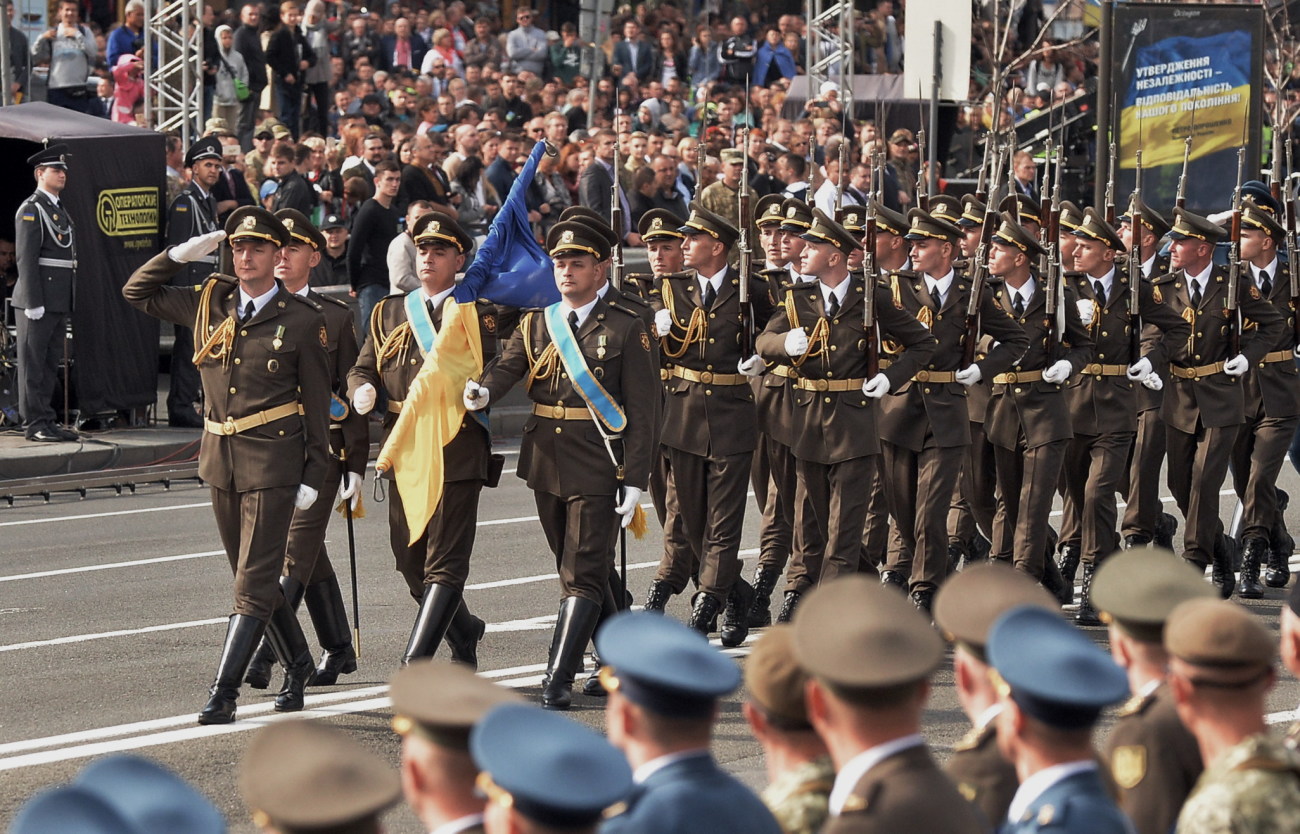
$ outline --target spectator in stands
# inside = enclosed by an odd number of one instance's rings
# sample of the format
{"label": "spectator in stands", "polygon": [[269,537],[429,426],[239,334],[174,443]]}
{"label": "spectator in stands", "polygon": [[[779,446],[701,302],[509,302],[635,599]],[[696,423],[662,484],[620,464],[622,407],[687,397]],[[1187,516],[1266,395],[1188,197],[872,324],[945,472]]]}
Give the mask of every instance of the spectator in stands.
{"label": "spectator in stands", "polygon": [[145,18],[145,10],[142,0],[129,0],[124,9],[123,23],[109,34],[106,44],[106,62],[109,67],[116,67],[120,56],[128,54],[143,56],[143,33]]}
{"label": "spectator in stands", "polygon": [[305,83],[304,73],[316,63],[316,58],[299,26],[303,18],[302,9],[295,0],[286,0],[280,4],[280,25],[272,34],[266,48],[266,57],[274,79],[279,118],[296,140],[301,130],[301,112]]}
{"label": "spectator in stands", "polygon": [[634,18],[630,18],[623,23],[623,38],[614,47],[611,70],[616,77],[623,78],[630,73],[635,75],[640,83],[646,83],[652,77],[658,58],[655,47],[643,37],[640,23]]}
{"label": "spectator in stands", "polygon": [[583,51],[583,46],[578,37],[577,27],[571,22],[566,22],[560,28],[560,41],[551,44],[549,57],[552,74],[567,86],[573,84],[580,71]]}
{"label": "spectator in stands", "polygon": [[279,143],[272,150],[272,166],[278,185],[273,204],[273,211],[289,208],[295,209],[310,218],[319,203],[319,199],[314,188],[299,170],[306,167],[312,152],[310,147],[306,145],[295,146],[288,143]]}
{"label": "spectator in stands", "polygon": [[349,286],[347,260],[348,229],[339,214],[329,214],[322,219],[320,230],[325,237],[327,244],[320,261],[313,269],[309,282],[312,287],[335,286]]}
{"label": "spectator in stands", "polygon": [[363,329],[367,330],[371,312],[380,299],[388,293],[387,256],[389,244],[398,233],[401,216],[394,204],[400,186],[401,174],[398,164],[393,161],[384,161],[376,165],[374,179],[374,196],[361,206],[353,221],[348,250],[348,266],[352,295],[358,299]]}
{"label": "spectator in stands", "polygon": [[77,0],[60,0],[58,7],[58,23],[38,37],[32,48],[34,64],[49,66],[47,100],[50,104],[83,113],[87,112],[91,95],[87,82],[91,69],[98,60],[99,52],[95,35],[90,28],[80,22],[80,8]]}
{"label": "spectator in stands", "polygon": [[257,3],[249,3],[240,10],[241,26],[234,32],[234,49],[242,56],[247,72],[247,83],[249,95],[241,101],[237,133],[242,148],[247,151],[252,149],[256,116],[260,106],[261,94],[267,85],[266,56],[262,46],[259,30],[261,19],[261,9]]}
{"label": "spectator in stands", "polygon": [[406,17],[400,17],[393,23],[393,34],[384,36],[381,40],[378,68],[390,72],[396,69],[417,70],[422,66],[428,47],[421,36],[413,31],[411,23]]}
{"label": "spectator in stands", "polygon": [[114,112],[114,82],[111,78],[100,78],[97,83],[96,96],[89,101],[87,113],[93,116],[106,119],[112,119]]}
{"label": "spectator in stands", "polygon": [[721,44],[720,57],[723,68],[723,77],[733,83],[744,84],[752,75],[757,46],[749,28],[748,22],[743,16],[737,15],[730,22],[730,36]]}
{"label": "spectator in stands", "polygon": [[25,100],[28,82],[30,49],[28,39],[22,31],[12,25],[15,14],[15,8],[13,0],[0,0],[7,10],[7,18],[9,29],[9,39],[10,61],[12,75],[10,91],[14,98],[15,103],[20,103]]}
{"label": "spectator in stands", "polygon": [[404,294],[420,286],[417,265],[417,249],[412,237],[412,231],[418,218],[433,210],[431,204],[423,200],[418,200],[411,203],[405,212],[402,232],[394,237],[389,245],[386,258],[388,273],[390,294]]}
{"label": "spectator in stands", "polygon": [[378,172],[377,166],[388,156],[387,141],[382,133],[369,133],[364,137],[362,154],[359,158],[346,163],[342,171],[342,176],[346,179],[353,176],[360,176],[367,180],[374,178]]}
{"label": "spectator in stands", "polygon": [[779,29],[768,29],[763,43],[758,49],[751,83],[765,87],[773,83],[779,78],[792,79],[797,73],[795,57],[784,43]]}
{"label": "spectator in stands", "polygon": [[417,133],[410,142],[411,154],[410,162],[402,167],[401,182],[396,203],[399,210],[404,212],[414,202],[422,202],[444,206],[449,202],[450,185],[442,178],[446,176],[437,165],[443,151],[428,134]]}
{"label": "spectator in stands", "polygon": [[303,73],[306,92],[309,108],[307,117],[304,121],[306,130],[324,135],[329,134],[330,126],[327,116],[330,106],[330,83],[332,72],[330,56],[331,52],[327,15],[323,0],[309,0],[305,8],[303,23],[303,32],[307,46],[316,60]]}
{"label": "spectator in stands", "polygon": [[216,73],[216,83],[214,103],[214,115],[225,120],[232,129],[237,129],[240,122],[242,103],[239,97],[238,85],[243,85],[244,93],[248,95],[249,72],[242,54],[234,48],[234,30],[228,25],[217,26],[215,34],[219,46]]}
{"label": "spectator in stands", "polygon": [[486,176],[495,191],[503,199],[508,194],[516,178],[514,167],[514,161],[521,151],[522,145],[518,134],[506,134],[500,142],[497,156],[486,169]]}
{"label": "spectator in stands", "polygon": [[465,230],[476,238],[476,243],[481,243],[486,235],[489,223],[499,206],[495,192],[483,175],[484,169],[482,161],[476,156],[469,156],[457,162],[452,179],[453,203],[456,207],[458,221]]}
{"label": "spectator in stands", "polygon": [[516,11],[517,27],[507,34],[506,49],[510,71],[517,73],[526,71],[538,76],[543,76],[549,47],[545,33],[533,24],[534,14],[532,8],[522,7]]}
{"label": "spectator in stands", "polygon": [[486,17],[480,16],[473,25],[474,37],[465,46],[463,53],[463,63],[466,68],[474,67],[481,70],[485,68],[500,69],[504,58],[504,52],[500,43],[493,30],[493,22]]}

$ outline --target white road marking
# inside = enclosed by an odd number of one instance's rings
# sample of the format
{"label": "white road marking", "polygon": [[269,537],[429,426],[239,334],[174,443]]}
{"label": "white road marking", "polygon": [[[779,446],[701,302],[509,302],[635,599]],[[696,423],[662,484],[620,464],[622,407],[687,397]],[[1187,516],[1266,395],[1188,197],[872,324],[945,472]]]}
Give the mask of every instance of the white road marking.
{"label": "white road marking", "polygon": [[0,582],[6,582],[50,577],[76,573],[98,571],[117,568],[138,566],[207,557],[224,554],[223,550],[214,550],[122,562],[110,563],[52,570],[7,576],[0,576]]}
{"label": "white road marking", "polygon": [[0,646],[0,653],[36,648],[77,643],[122,636],[129,636],[219,624],[228,622],[228,617],[217,618],[151,626],[133,629],[77,635]]}
{"label": "white road marking", "polygon": [[81,520],[170,511],[210,507],[211,501],[186,504],[98,513],[0,522],[0,528]]}

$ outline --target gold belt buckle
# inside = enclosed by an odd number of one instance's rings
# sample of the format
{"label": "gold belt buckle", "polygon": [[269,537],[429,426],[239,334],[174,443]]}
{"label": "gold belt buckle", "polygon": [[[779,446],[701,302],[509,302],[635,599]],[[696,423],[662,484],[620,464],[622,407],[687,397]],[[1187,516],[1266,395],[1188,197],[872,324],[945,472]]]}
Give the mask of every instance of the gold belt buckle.
{"label": "gold belt buckle", "polygon": [[700,382],[707,384],[713,383],[714,376],[711,371],[704,371],[699,374]]}
{"label": "gold belt buckle", "polygon": [[234,418],[227,418],[221,425],[221,431],[223,435],[228,436],[235,435],[237,431]]}
{"label": "gold belt buckle", "polygon": [[814,381],[814,383],[817,391],[824,392],[829,389],[829,381],[825,379],[818,379]]}
{"label": "gold belt buckle", "polygon": [[563,419],[565,415],[565,406],[561,405],[552,406],[552,415],[554,419]]}
{"label": "gold belt buckle", "polygon": [[928,370],[921,370],[916,373],[915,377],[916,381],[923,383],[930,381],[930,374]]}
{"label": "gold belt buckle", "polygon": [[1089,374],[1101,374],[1102,370],[1102,366],[1098,363],[1091,363],[1085,367],[1084,373]]}
{"label": "gold belt buckle", "polygon": [[1198,368],[1194,367],[1190,367],[1187,370],[1188,379],[1189,378],[1195,379],[1199,377],[1199,372]]}
{"label": "gold belt buckle", "polygon": [[1015,372],[1009,372],[1004,375],[1006,379],[1006,384],[1015,384],[1017,381],[1017,376]]}

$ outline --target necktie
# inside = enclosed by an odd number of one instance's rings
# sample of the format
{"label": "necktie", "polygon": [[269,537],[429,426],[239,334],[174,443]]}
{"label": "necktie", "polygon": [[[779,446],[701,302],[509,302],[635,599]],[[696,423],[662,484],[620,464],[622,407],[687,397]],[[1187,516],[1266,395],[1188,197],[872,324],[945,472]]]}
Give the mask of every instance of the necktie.
{"label": "necktie", "polygon": [[1013,294],[1013,308],[1017,316],[1019,317],[1024,315],[1025,305],[1023,296],[1018,292]]}
{"label": "necktie", "polygon": [[431,322],[434,322],[435,318],[435,309],[434,304],[431,298],[426,300],[426,307]]}
{"label": "necktie", "polygon": [[579,326],[578,321],[578,316],[576,311],[570,311],[568,315],[568,323],[575,336],[577,335]]}
{"label": "necktie", "polygon": [[935,284],[931,290],[931,295],[934,302],[936,312],[942,309],[944,301],[943,293],[938,284]]}
{"label": "necktie", "polygon": [[1094,282],[1097,304],[1103,308],[1106,304],[1106,297],[1104,285],[1100,280]]}
{"label": "necktie", "polygon": [[1191,304],[1193,308],[1199,308],[1202,298],[1202,292],[1199,283],[1194,280],[1189,280],[1190,286],[1190,292]]}
{"label": "necktie", "polygon": [[829,297],[827,305],[827,317],[832,319],[836,317],[840,309],[840,302],[838,297],[833,291]]}
{"label": "necktie", "polygon": [[246,304],[240,318],[241,322],[246,322],[254,315],[256,307],[253,301],[249,300]]}
{"label": "necktie", "polygon": [[1272,282],[1267,272],[1261,270],[1258,274],[1261,293],[1265,299],[1270,298],[1272,287]]}
{"label": "necktie", "polygon": [[703,307],[706,309],[711,308],[716,298],[716,289],[715,291],[712,281],[706,283],[703,298]]}

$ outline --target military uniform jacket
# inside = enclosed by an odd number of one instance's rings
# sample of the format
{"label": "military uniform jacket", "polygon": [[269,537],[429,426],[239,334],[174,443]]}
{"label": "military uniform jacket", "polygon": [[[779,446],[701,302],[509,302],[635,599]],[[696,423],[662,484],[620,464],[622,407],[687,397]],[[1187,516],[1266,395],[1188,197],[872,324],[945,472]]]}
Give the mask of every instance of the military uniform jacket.
{"label": "military uniform jacket", "polygon": [[[701,284],[693,270],[660,278],[660,295],[663,304],[673,315],[672,332],[661,339],[661,360],[692,375],[719,374],[734,377],[738,375],[742,318],[739,296],[740,274],[729,266],[710,309],[702,309]],[[661,444],[692,454],[717,458],[751,452],[756,448],[756,414],[753,391],[746,380],[726,385],[697,382],[671,375],[665,380],[666,396]],[[764,285],[751,279],[749,293],[755,327],[760,330],[772,315]]]}
{"label": "military uniform jacket", "polygon": [[[1300,375],[1291,356],[1282,360],[1258,364],[1244,377],[1245,413],[1251,415],[1262,413],[1271,419],[1300,415]],[[1268,299],[1285,322],[1281,334],[1268,351],[1290,353],[1295,347],[1294,331],[1290,284],[1290,266],[1279,259]],[[1253,280],[1253,274],[1247,272],[1244,276]]]}
{"label": "military uniform jacket", "polygon": [[65,206],[53,203],[45,193],[37,190],[19,206],[15,221],[15,252],[18,279],[13,289],[12,305],[21,309],[45,308],[47,313],[59,314],[72,312],[74,296],[74,278],[76,259],[73,224]]}
{"label": "military uniform jacket", "polygon": [[[1137,389],[1146,387],[1128,379],[1126,373],[1103,374],[1104,366],[1128,366],[1140,358],[1131,355],[1130,287],[1127,273],[1116,266],[1105,306],[1098,305],[1093,279],[1085,274],[1071,273],[1066,277],[1077,297],[1093,305],[1093,320],[1086,328],[1094,346],[1093,360],[1080,373],[1071,377],[1066,386],[1066,395],[1075,434],[1090,436],[1137,431]],[[1170,341],[1185,341],[1190,332],[1190,325],[1167,305],[1155,303],[1150,283],[1140,282],[1139,312],[1144,329],[1151,328],[1166,335]],[[1163,338],[1143,339],[1139,347],[1155,368],[1165,366]]]}
{"label": "military uniform jacket", "polygon": [[195,343],[213,345],[207,356],[196,363],[203,383],[205,419],[214,423],[243,418],[290,403],[300,403],[304,414],[285,417],[228,436],[205,431],[200,447],[199,475],[208,485],[235,492],[304,484],[319,491],[328,465],[329,400],[331,389],[326,321],[317,303],[295,295],[277,283],[278,292],[249,322],[237,322],[238,280],[214,273],[204,285],[191,288],[165,286],[182,267],[163,251],[131,275],[122,292],[127,301],[148,315],[195,329]]}
{"label": "military uniform jacket", "polygon": [[967,800],[977,806],[987,819],[999,821],[1004,820],[1019,783],[1015,768],[998,752],[995,722],[989,721],[985,726],[972,728],[954,747],[952,754],[943,767],[947,775],[956,785],[958,792]]}
{"label": "military uniform jacket", "polygon": [[940,769],[925,745],[917,745],[888,757],[871,768],[854,787],[840,814],[831,818],[823,830],[824,834],[899,834],[903,832],[930,832],[948,834],[967,834],[990,831],[990,826],[978,809],[964,798]]}
{"label": "military uniform jacket", "polygon": [[1178,717],[1168,687],[1163,684],[1153,692],[1133,698],[1118,711],[1117,718],[1107,742],[1108,767],[1121,792],[1120,805],[1133,822],[1138,834],[1165,834],[1172,830],[1182,806],[1201,774],[1203,767],[1197,742]]}
{"label": "military uniform jacket", "polygon": [[1300,813],[1300,755],[1286,746],[1283,741],[1264,733],[1246,738],[1230,749],[1205,770],[1179,814],[1177,834],[1234,834],[1244,831],[1254,834],[1282,834],[1295,831],[1297,818]]}
{"label": "military uniform jacket", "polygon": [[[767,361],[767,372],[753,380],[759,430],[785,446],[791,446],[797,433],[793,409],[793,389],[790,383],[790,378],[775,370],[779,367],[791,368],[789,360],[774,359]],[[808,284],[800,281],[794,281],[788,268],[763,269],[760,275],[766,285],[767,298],[772,309],[776,309],[787,292]]]}
{"label": "military uniform jacket", "polygon": [[[320,307],[325,319],[332,393],[346,401],[347,374],[357,361],[359,353],[352,310],[345,302],[332,297],[319,294],[309,289],[305,295]],[[345,459],[344,471],[364,475],[369,455],[369,427],[367,418],[354,412],[349,405],[342,420],[331,417],[330,445],[332,454]]]}
{"label": "military uniform jacket", "polygon": [[[1063,393],[1064,386],[1042,380],[1041,373],[1059,359],[1069,360],[1075,375],[1091,360],[1093,345],[1079,318],[1074,290],[1067,285],[1063,285],[1066,332],[1060,336],[1057,357],[1047,355],[1047,339],[1051,314],[1046,305],[1046,295],[1042,281],[1035,275],[1036,286],[1034,295],[1019,322],[1030,340],[1025,355],[1006,373],[1037,372],[1040,377],[1034,381],[992,382],[992,394],[985,422],[985,432],[990,442],[1003,448],[1015,449],[1022,430],[1028,448],[1073,438],[1069,406]],[[1007,288],[1000,280],[992,285],[994,298],[1001,310],[1014,315]]]}
{"label": "military uniform jacket", "polygon": [[[1143,352],[1152,359],[1153,369],[1167,387],[1169,382],[1168,365],[1168,357],[1159,351],[1160,362],[1156,363],[1156,355],[1148,354],[1148,342],[1158,341],[1161,335],[1159,329],[1151,325],[1143,325]],[[1142,412],[1159,409],[1163,399],[1163,391],[1154,391],[1143,385],[1137,385],[1138,411]],[[1144,274],[1142,281],[1145,286],[1151,286],[1155,278],[1169,272],[1169,256],[1156,254],[1149,276]]]}
{"label": "military uniform jacket", "polygon": [[[834,318],[827,318],[820,281],[787,290],[782,310],[772,317],[756,344],[763,358],[788,361],[799,379],[811,384],[811,390],[796,383],[791,387],[792,451],[797,458],[828,465],[880,453],[876,409],[860,388],[867,372],[865,351],[868,337],[863,320],[864,285],[858,276],[850,274],[844,303]],[[929,361],[937,344],[930,332],[905,310],[894,305],[886,289],[873,284],[876,322],[881,334],[901,344],[905,350],[883,371],[890,381],[890,390],[897,390]],[[791,358],[785,351],[785,334],[795,327],[804,327],[809,333],[809,349],[803,356]],[[848,390],[829,391],[822,382],[846,383]]]}
{"label": "military uniform jacket", "polygon": [[[1191,308],[1187,278],[1181,270],[1163,275],[1153,281],[1155,298],[1192,324],[1192,336],[1181,342],[1166,339],[1164,349],[1172,366],[1186,368],[1205,366],[1230,359],[1228,333],[1230,315],[1226,307],[1228,279],[1226,267],[1214,265],[1198,308]],[[1172,372],[1165,388],[1161,416],[1166,423],[1184,433],[1195,434],[1198,424],[1210,428],[1238,425],[1244,422],[1244,387],[1239,379],[1220,372],[1197,378],[1179,378]],[[1281,340],[1285,322],[1272,305],[1259,295],[1245,266],[1238,287],[1240,313],[1244,325],[1240,340],[1241,353],[1255,366]]]}
{"label": "military uniform jacket", "polygon": [[[590,372],[615,402],[620,404],[628,420],[620,439],[612,444],[616,452],[621,452],[627,486],[645,489],[656,450],[655,423],[660,394],[651,341],[638,310],[614,295],[599,298],[578,331],[577,340]],[[563,498],[615,494],[620,484],[598,426],[590,419],[568,420],[533,414],[525,424],[517,473],[532,489]],[[552,345],[542,310],[524,312],[517,329],[499,357],[485,372],[483,384],[491,393],[491,400],[499,400],[515,383],[524,378],[528,396],[537,407],[587,411],[586,402],[573,385]]]}
{"label": "military uniform jacket", "polygon": [[[371,314],[370,334],[354,366],[347,372],[346,383],[349,401],[361,385],[368,383],[386,392],[391,406],[384,416],[385,438],[396,422],[402,402],[424,363],[424,356],[408,323],[404,294],[394,294],[380,300]],[[465,414],[457,434],[443,447],[444,481],[487,480],[491,445],[490,433],[474,416]],[[476,304],[485,366],[497,355],[498,333],[502,326],[502,314],[495,305],[481,301]],[[439,307],[434,310],[433,323],[438,330],[442,326],[443,309]],[[506,316],[506,333],[512,325],[513,313],[508,311]],[[395,476],[390,470],[381,476],[391,479]]]}
{"label": "military uniform jacket", "polygon": [[[881,400],[880,436],[889,443],[918,452],[923,448],[927,432],[933,433],[934,443],[940,447],[966,446],[971,442],[966,387],[955,381],[929,380],[929,373],[951,374],[962,369],[963,347],[971,285],[966,276],[955,272],[942,308],[938,311],[922,274],[908,270],[893,272],[888,279],[892,307],[902,309],[929,328],[938,343],[935,351],[913,379],[905,382]],[[985,379],[1007,370],[1027,349],[1028,338],[1018,323],[996,304],[986,285],[980,303],[981,330],[999,343],[987,356],[977,362]]]}
{"label": "military uniform jacket", "polygon": [[[215,231],[220,228],[216,215],[216,198],[210,194],[205,197],[196,183],[192,182],[184,187],[167,210],[167,246],[175,246],[197,236]],[[218,255],[214,253],[200,260],[186,264],[173,278],[172,283],[176,286],[192,286],[202,283],[218,266]]]}
{"label": "military uniform jacket", "polygon": [[721,769],[707,752],[686,756],[655,771],[643,782],[635,787],[626,811],[605,821],[600,828],[601,834],[648,834],[652,832],[673,832],[679,834],[780,834],[781,830],[776,821],[757,796],[732,776]]}
{"label": "military uniform jacket", "polygon": [[1132,825],[1106,793],[1100,773],[1096,770],[1088,770],[1065,777],[1049,787],[1029,805],[1019,819],[1008,821],[1000,830],[1000,834],[1107,834],[1132,834]]}
{"label": "military uniform jacket", "polygon": [[659,289],[656,276],[648,273],[633,273],[624,275],[622,291],[625,296],[635,296],[656,310],[662,307],[659,296]]}

